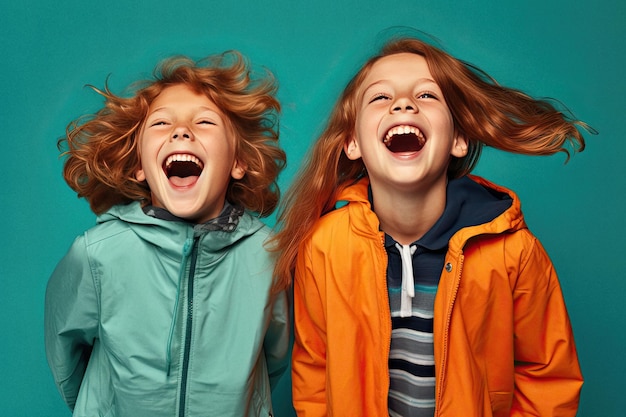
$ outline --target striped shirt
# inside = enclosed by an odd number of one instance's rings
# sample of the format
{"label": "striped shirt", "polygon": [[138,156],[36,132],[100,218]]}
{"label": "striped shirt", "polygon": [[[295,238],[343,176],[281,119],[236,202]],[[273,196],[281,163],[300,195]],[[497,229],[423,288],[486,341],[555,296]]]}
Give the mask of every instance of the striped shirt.
{"label": "striped shirt", "polygon": [[401,313],[402,283],[402,270],[403,264],[401,252],[391,236],[385,234],[385,245],[389,258],[387,279],[392,320],[392,334],[389,361],[390,379],[389,406],[390,416],[430,416],[434,416],[435,400],[435,373],[433,345],[433,314],[434,300],[446,251],[433,251],[415,243],[409,247],[416,247],[412,257],[412,268],[414,283],[414,295],[410,301],[410,315],[403,318]]}

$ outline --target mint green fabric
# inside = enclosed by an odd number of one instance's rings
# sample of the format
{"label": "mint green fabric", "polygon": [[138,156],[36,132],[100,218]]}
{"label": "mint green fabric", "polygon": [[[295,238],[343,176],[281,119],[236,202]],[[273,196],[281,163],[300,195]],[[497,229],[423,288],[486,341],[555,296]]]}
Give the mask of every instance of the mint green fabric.
{"label": "mint green fabric", "polygon": [[[213,231],[196,235],[191,224],[155,219],[144,214],[137,202],[126,206],[117,206],[98,218],[98,225],[77,238],[50,278],[46,294],[45,315],[45,339],[48,361],[61,394],[76,416],[108,416],[159,417],[216,415],[225,416],[268,416],[271,412],[271,387],[286,368],[289,338],[287,298],[285,292],[271,298],[272,262],[263,245],[270,231],[257,219],[245,212],[234,232]],[[185,356],[186,341],[189,347],[188,360]]]}

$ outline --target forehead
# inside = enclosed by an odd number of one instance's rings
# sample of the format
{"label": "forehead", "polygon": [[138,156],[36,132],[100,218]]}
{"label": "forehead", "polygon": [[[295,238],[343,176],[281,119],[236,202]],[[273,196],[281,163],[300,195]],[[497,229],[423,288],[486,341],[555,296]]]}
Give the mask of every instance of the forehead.
{"label": "forehead", "polygon": [[203,94],[197,92],[188,86],[181,84],[165,87],[155,98],[150,105],[150,109],[156,109],[162,107],[178,107],[182,105],[193,106],[201,106],[215,109],[216,105],[210,98]]}
{"label": "forehead", "polygon": [[398,53],[381,58],[373,64],[364,80],[363,85],[366,88],[373,83],[375,83],[389,80],[390,81],[398,79],[409,79],[413,78],[418,79],[426,78],[431,79],[433,78],[431,74],[426,59],[420,55],[412,53]]}

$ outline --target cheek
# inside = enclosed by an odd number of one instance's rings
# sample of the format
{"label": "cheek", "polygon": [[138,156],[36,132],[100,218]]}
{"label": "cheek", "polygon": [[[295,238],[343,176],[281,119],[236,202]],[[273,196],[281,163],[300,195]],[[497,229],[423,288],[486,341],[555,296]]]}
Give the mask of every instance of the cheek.
{"label": "cheek", "polygon": [[160,149],[160,145],[158,145],[158,141],[147,136],[141,139],[137,147],[137,157],[141,163],[153,163],[157,157]]}
{"label": "cheek", "polygon": [[[136,150],[137,155],[136,160],[137,171],[136,178],[141,181],[145,180],[147,175],[156,175],[162,169],[158,162],[158,149],[147,146],[143,145],[144,146],[138,146]],[[144,177],[141,180],[139,176]]]}
{"label": "cheek", "polygon": [[448,111],[444,111],[440,116],[440,117],[442,128],[446,129],[453,134],[454,134],[455,131],[454,120],[451,113]]}
{"label": "cheek", "polygon": [[218,141],[214,142],[214,145],[209,148],[209,152],[218,155],[222,155],[224,160],[227,161],[234,160],[237,153],[237,146],[236,142],[233,138],[228,136],[224,136]]}

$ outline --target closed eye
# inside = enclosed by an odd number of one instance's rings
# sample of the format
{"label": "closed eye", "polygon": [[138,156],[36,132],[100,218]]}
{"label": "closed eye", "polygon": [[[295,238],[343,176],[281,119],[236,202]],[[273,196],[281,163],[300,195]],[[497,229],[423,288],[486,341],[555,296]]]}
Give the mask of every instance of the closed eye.
{"label": "closed eye", "polygon": [[385,94],[377,94],[368,102],[371,103],[372,103],[376,101],[383,100],[389,100],[391,97]]}

